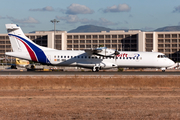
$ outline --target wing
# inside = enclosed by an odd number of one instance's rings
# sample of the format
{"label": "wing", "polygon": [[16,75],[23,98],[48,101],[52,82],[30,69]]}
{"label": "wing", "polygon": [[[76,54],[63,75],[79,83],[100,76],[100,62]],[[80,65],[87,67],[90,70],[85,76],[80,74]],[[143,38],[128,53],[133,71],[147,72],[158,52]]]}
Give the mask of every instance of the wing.
{"label": "wing", "polygon": [[102,49],[96,49],[90,48],[92,49],[85,49],[85,52],[89,54],[94,55],[99,53],[102,52]]}

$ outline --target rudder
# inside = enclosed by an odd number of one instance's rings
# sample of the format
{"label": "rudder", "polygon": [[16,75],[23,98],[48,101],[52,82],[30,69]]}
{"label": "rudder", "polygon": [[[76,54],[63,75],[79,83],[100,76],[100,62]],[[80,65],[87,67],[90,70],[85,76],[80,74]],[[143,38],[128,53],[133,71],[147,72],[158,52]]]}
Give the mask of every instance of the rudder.
{"label": "rudder", "polygon": [[22,52],[23,50],[23,52],[27,51],[26,47],[25,46],[21,41],[20,43],[20,39],[17,37],[21,37],[26,39],[29,40],[24,34],[19,26],[15,24],[6,24],[6,27],[9,37],[13,51],[14,52]]}

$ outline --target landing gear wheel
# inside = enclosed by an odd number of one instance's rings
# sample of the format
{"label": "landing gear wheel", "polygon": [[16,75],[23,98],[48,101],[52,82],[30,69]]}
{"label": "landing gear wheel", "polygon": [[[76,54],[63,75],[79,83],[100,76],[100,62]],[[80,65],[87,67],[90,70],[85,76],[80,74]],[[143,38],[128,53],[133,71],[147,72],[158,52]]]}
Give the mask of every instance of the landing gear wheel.
{"label": "landing gear wheel", "polygon": [[161,68],[162,72],[165,72],[166,68]]}
{"label": "landing gear wheel", "polygon": [[94,68],[92,68],[92,72],[95,72],[97,70]]}
{"label": "landing gear wheel", "polygon": [[99,72],[99,67],[96,67],[96,72]]}
{"label": "landing gear wheel", "polygon": [[99,67],[93,67],[92,70],[94,72],[99,72]]}
{"label": "landing gear wheel", "polygon": [[35,66],[33,65],[31,65],[31,69],[35,69]]}
{"label": "landing gear wheel", "polygon": [[11,65],[11,69],[17,69],[16,65]]}

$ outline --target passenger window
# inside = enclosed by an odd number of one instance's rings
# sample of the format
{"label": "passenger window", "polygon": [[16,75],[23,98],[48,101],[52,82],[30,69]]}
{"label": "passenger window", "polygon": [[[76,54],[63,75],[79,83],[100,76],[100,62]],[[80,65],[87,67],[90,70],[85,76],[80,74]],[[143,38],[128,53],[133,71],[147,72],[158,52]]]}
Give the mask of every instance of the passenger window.
{"label": "passenger window", "polygon": [[83,56],[80,57],[83,58]]}
{"label": "passenger window", "polygon": [[63,58],[63,56],[60,57]]}
{"label": "passenger window", "polygon": [[66,58],[66,56],[63,57]]}
{"label": "passenger window", "polygon": [[128,59],[128,57],[125,58]]}

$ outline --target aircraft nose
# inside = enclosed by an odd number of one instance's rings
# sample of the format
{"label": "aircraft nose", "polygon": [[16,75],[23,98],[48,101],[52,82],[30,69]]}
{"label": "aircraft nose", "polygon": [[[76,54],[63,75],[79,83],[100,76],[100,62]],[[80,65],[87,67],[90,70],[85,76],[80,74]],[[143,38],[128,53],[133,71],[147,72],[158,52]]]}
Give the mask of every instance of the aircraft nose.
{"label": "aircraft nose", "polygon": [[169,61],[169,65],[173,66],[174,64],[175,66],[175,62],[171,60]]}

